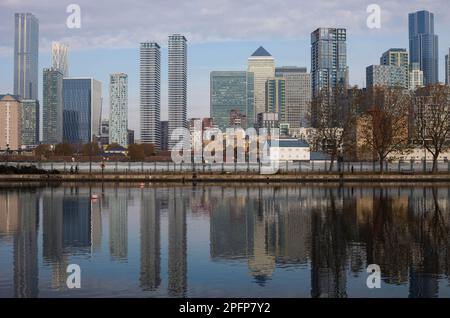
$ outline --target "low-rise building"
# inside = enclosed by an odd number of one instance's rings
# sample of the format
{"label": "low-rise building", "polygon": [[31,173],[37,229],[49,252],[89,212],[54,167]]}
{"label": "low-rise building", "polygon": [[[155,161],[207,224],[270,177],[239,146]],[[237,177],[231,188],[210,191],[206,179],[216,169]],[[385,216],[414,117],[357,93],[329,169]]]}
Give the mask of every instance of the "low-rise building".
{"label": "low-rise building", "polygon": [[311,157],[310,148],[309,144],[302,140],[298,139],[280,139],[276,140],[272,140],[268,141],[269,145],[269,156],[271,160],[276,160],[286,162],[310,161]]}
{"label": "low-rise building", "polygon": [[21,115],[22,107],[21,102],[19,97],[13,95],[8,94],[4,95],[0,95],[0,150],[19,150],[21,147]]}

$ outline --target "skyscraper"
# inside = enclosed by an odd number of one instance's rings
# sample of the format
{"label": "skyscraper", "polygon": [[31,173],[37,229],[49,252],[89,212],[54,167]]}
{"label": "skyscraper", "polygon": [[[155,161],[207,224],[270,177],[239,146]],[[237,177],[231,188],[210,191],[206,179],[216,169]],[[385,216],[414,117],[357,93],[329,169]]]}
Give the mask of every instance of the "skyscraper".
{"label": "skyscraper", "polygon": [[168,121],[162,121],[160,122],[161,132],[161,150],[165,151],[169,150],[168,145]]}
{"label": "skyscraper", "polygon": [[168,47],[168,108],[169,150],[178,142],[170,139],[170,137],[174,129],[187,127],[187,76],[187,41],[185,37],[178,34],[169,36]]}
{"label": "skyscraper", "polygon": [[258,113],[265,112],[265,88],[267,79],[275,77],[275,63],[274,59],[268,51],[261,46],[248,58],[248,72],[252,72],[254,75],[254,111],[253,113],[255,121]]}
{"label": "skyscraper", "polygon": [[342,86],[346,89],[348,86],[348,75],[347,58],[346,37],[347,39],[346,29],[340,28],[320,28],[311,33],[311,63],[312,91],[313,97],[317,97],[322,90],[326,90],[327,92],[331,92],[338,86]]}
{"label": "skyscraper", "polygon": [[311,109],[311,75],[307,71],[306,67],[285,66],[287,67],[277,67],[275,70],[275,76],[283,78],[286,80],[286,115],[285,122],[288,123],[290,128],[309,127],[309,121],[308,117]]}
{"label": "skyscraper", "polygon": [[161,134],[160,121],[160,108],[161,66],[160,47],[157,43],[151,42],[144,42],[140,44],[140,120],[141,142],[154,144],[156,148],[160,148],[160,138]]}
{"label": "skyscraper", "polygon": [[405,75],[405,82],[400,86],[408,88],[409,84],[409,74],[410,70],[409,55],[406,49],[400,48],[391,48],[383,54],[380,60],[380,65],[398,66],[402,68]]}
{"label": "skyscraper", "polygon": [[59,42],[52,42],[52,67],[55,69],[59,69],[62,73],[64,77],[68,77],[69,75],[69,61],[68,56],[69,52],[69,48],[68,44]]}
{"label": "skyscraper", "polygon": [[22,100],[21,107],[22,105],[21,114],[21,145],[22,149],[28,149],[38,145],[39,141],[39,116],[40,118],[39,110],[40,106],[38,100]]}
{"label": "skyscraper", "polygon": [[418,11],[409,14],[409,36],[410,58],[410,63],[419,63],[421,69],[424,73],[424,85],[439,83],[438,62],[438,36],[434,34],[434,14],[428,11]]}
{"label": "skyscraper", "polygon": [[110,88],[109,86],[110,103],[109,136],[109,144],[116,143],[124,147],[128,147],[128,78],[127,74],[121,73],[110,74]]}
{"label": "skyscraper", "polygon": [[448,85],[450,85],[450,52],[449,54],[445,56],[445,83]]}
{"label": "skyscraper", "polygon": [[213,71],[210,75],[210,113],[216,126],[224,131],[229,127],[230,117],[230,113],[233,111],[239,111],[240,114],[246,116],[248,122],[244,123],[246,127],[253,127],[254,119],[254,78],[253,73],[242,71]]}
{"label": "skyscraper", "polygon": [[49,68],[43,70],[43,142],[47,144],[57,144],[63,142],[63,74],[59,69]]}
{"label": "skyscraper", "polygon": [[286,80],[282,78],[269,78],[266,82],[265,91],[266,95],[265,99],[266,103],[265,108],[265,112],[270,113],[277,113],[280,123],[286,123],[286,94],[285,96],[286,90],[285,91],[286,84]]}
{"label": "skyscraper", "polygon": [[24,99],[38,99],[38,58],[39,36],[39,22],[37,18],[30,13],[15,13],[15,35],[14,58],[14,95],[17,95]]}
{"label": "skyscraper", "polygon": [[64,141],[73,144],[85,144],[95,140],[100,134],[100,127],[102,102],[101,83],[93,78],[63,78],[63,101],[64,105],[63,120],[63,137]]}

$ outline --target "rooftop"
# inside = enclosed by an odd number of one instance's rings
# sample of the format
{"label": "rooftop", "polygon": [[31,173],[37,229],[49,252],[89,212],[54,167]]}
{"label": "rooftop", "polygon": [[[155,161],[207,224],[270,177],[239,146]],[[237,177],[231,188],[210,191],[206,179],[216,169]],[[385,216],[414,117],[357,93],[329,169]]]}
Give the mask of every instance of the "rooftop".
{"label": "rooftop", "polygon": [[271,57],[271,55],[266,49],[261,46],[250,56],[255,57]]}
{"label": "rooftop", "polygon": [[[309,144],[304,141],[305,140],[295,139],[280,139],[274,141],[274,146],[282,148],[291,147],[309,147]],[[269,140],[268,143],[268,144],[270,147],[273,141]],[[278,146],[277,144],[278,142]]]}

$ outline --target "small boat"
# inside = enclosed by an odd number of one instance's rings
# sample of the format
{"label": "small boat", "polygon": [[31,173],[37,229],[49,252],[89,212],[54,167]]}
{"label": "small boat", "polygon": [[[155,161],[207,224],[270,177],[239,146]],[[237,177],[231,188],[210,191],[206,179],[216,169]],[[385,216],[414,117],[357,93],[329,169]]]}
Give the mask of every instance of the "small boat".
{"label": "small boat", "polygon": [[91,199],[95,200],[98,199],[98,195],[94,194],[91,196]]}

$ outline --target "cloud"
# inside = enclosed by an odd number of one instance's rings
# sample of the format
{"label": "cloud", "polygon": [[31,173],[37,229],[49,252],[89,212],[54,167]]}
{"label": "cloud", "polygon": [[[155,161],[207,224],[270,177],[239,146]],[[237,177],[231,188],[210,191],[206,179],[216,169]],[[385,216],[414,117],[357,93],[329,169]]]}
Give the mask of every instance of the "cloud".
{"label": "cloud", "polygon": [[[99,48],[119,48],[136,47],[140,41],[156,41],[165,46],[170,33],[181,33],[187,36],[190,44],[234,40],[262,40],[307,38],[314,29],[321,26],[342,26],[348,28],[350,34],[363,34],[368,31],[366,24],[367,15],[366,10],[368,4],[375,2],[381,6],[383,28],[392,32],[405,32],[407,13],[420,9],[428,9],[438,14],[437,20],[450,21],[450,13],[442,8],[448,7],[448,0],[420,0],[412,1],[404,0],[394,1],[380,0],[376,1],[346,0],[335,1],[325,0],[276,0],[155,0],[148,1],[138,0],[119,0],[103,1],[81,0],[45,0],[41,1],[29,0],[3,0],[0,6],[1,34],[12,34],[0,37],[0,53],[13,44],[14,12],[32,12],[40,19],[40,29],[41,49],[48,50],[50,41],[61,40],[68,42],[72,49]],[[82,29],[70,29],[66,27],[66,7],[75,2],[81,6]]]}

